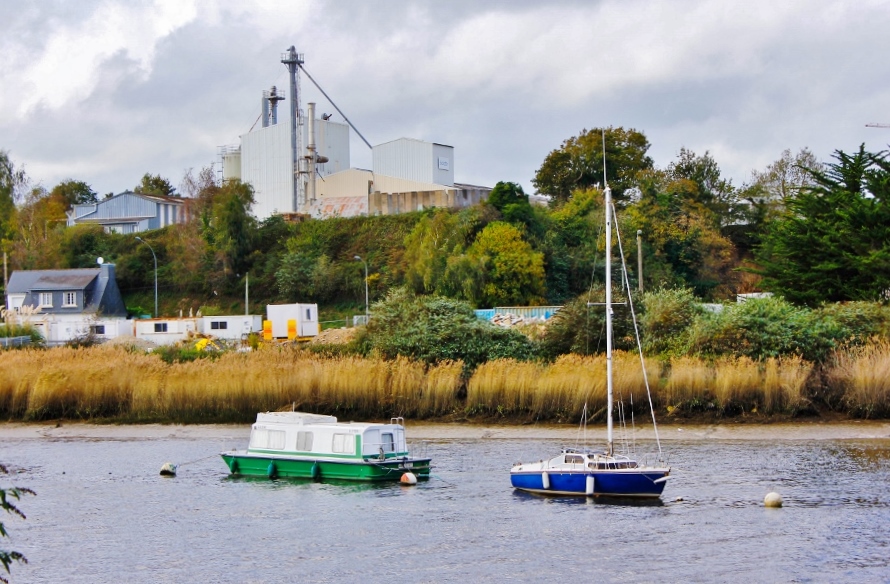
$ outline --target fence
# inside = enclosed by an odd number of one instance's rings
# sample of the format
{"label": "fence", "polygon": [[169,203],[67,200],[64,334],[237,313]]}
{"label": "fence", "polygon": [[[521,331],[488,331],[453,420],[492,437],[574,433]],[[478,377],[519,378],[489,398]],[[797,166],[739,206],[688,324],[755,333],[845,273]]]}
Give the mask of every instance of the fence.
{"label": "fence", "polygon": [[9,348],[20,347],[28,345],[31,343],[31,336],[19,336],[17,337],[0,337],[0,348]]}

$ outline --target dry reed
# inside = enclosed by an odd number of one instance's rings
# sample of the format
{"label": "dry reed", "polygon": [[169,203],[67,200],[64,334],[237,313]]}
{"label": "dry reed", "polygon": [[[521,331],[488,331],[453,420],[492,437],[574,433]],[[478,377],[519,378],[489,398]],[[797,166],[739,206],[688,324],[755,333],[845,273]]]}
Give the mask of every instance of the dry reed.
{"label": "dry reed", "polygon": [[852,413],[865,417],[885,416],[890,414],[890,342],[883,340],[871,343],[858,349],[838,354],[833,367],[828,374],[829,381],[843,388],[845,402]]}
{"label": "dry reed", "polygon": [[737,358],[723,358],[714,363],[714,390],[718,405],[724,409],[735,406],[748,406],[755,407],[761,392],[761,377],[758,363],[747,357],[742,356]]}
{"label": "dry reed", "polygon": [[704,402],[710,399],[713,391],[714,369],[700,358],[689,356],[671,359],[668,377],[665,386],[665,394],[664,399],[667,405],[675,406],[696,401]]}

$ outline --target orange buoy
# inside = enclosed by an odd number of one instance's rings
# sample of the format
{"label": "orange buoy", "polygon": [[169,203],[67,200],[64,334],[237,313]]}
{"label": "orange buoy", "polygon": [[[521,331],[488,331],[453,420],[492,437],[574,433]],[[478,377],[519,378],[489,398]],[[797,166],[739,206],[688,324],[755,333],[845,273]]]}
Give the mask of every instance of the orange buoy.
{"label": "orange buoy", "polygon": [[417,484],[417,477],[411,472],[406,472],[401,476],[400,481],[401,484],[411,486]]}

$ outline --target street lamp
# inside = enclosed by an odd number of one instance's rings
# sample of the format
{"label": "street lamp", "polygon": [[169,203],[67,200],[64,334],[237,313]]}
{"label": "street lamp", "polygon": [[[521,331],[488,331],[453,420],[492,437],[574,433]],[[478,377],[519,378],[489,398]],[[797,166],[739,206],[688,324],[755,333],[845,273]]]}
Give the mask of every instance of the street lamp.
{"label": "street lamp", "polygon": [[157,270],[157,259],[154,251],[152,247],[144,240],[140,237],[136,235],[135,239],[140,242],[148,246],[152,254],[154,262],[154,296],[155,306],[154,315],[156,319],[158,316],[158,293]]}
{"label": "street lamp", "polygon": [[642,249],[641,242],[642,234],[642,230],[637,230],[637,249],[638,271],[638,282],[639,290],[642,294],[644,288],[643,281],[643,268]]}
{"label": "street lamp", "polygon": [[353,258],[358,261],[362,261],[364,265],[365,271],[365,309],[366,321],[369,316],[368,290],[368,266],[367,262],[357,255]]}

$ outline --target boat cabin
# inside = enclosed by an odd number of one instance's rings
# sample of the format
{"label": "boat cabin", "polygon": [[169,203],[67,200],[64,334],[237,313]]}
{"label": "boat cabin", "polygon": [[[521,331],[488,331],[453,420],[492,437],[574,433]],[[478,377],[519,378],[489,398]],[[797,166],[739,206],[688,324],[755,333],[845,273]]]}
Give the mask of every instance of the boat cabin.
{"label": "boat cabin", "polygon": [[346,457],[382,459],[397,456],[407,456],[408,450],[404,428],[398,419],[393,419],[390,424],[338,422],[336,417],[298,412],[267,412],[258,414],[256,423],[252,427],[248,451],[253,452],[291,454],[295,453],[320,455],[337,458]]}

